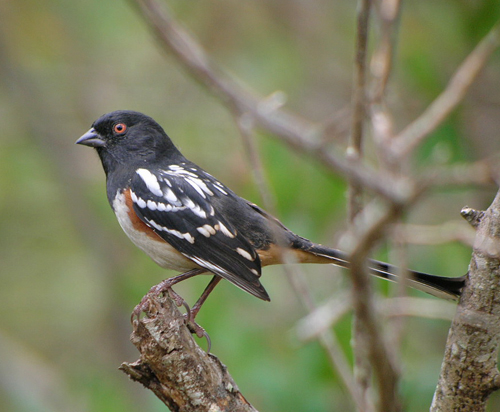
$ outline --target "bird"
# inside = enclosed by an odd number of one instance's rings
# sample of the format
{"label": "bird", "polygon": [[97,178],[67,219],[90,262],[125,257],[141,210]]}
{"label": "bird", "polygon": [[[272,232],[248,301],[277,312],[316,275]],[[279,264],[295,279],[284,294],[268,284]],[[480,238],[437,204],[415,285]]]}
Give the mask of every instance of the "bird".
{"label": "bird", "polygon": [[[350,266],[347,253],[311,241],[292,232],[276,218],[255,204],[242,198],[206,171],[183,156],[161,126],[149,116],[131,110],[118,110],[106,114],[95,120],[90,129],[78,139],[75,143],[95,148],[105,172],[107,198],[121,227],[130,240],[163,268],[181,273],[165,280],[150,290],[158,292],[172,292],[177,304],[187,304],[170,288],[180,281],[205,273],[210,273],[214,276],[190,312],[192,322],[206,299],[222,278],[260,299],[269,301],[270,297],[260,280],[263,267],[287,262],[331,264],[346,268]],[[440,298],[458,300],[465,283],[466,275],[459,277],[444,277],[416,271],[408,271],[407,285]],[[396,282],[400,277],[398,267],[376,260],[368,260],[369,274]]]}

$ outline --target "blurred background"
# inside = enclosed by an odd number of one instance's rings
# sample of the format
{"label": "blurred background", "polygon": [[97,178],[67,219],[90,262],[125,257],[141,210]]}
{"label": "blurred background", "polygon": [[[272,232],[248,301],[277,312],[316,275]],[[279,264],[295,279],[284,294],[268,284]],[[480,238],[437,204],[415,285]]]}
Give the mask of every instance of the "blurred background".
{"label": "blurred background", "polygon": [[[185,154],[241,195],[262,205],[235,121],[223,105],[183,72],[175,60],[160,50],[129,1],[2,0],[0,8],[0,409],[11,412],[34,411],[162,411],[166,408],[151,394],[117,370],[122,361],[134,361],[139,354],[129,341],[131,311],[152,285],[174,274],[161,269],[130,243],[119,227],[107,202],[103,170],[94,151],[73,144],[98,116],[115,109],[140,110],[156,119]],[[348,137],[356,4],[349,0],[283,1],[175,0],[168,2],[179,19],[197,36],[216,61],[264,96],[280,90],[287,94],[287,107],[313,121],[328,125],[340,144]],[[353,408],[319,343],[299,343],[293,327],[306,313],[280,268],[265,268],[263,282],[273,300],[267,304],[224,282],[212,295],[197,318],[212,337],[212,350],[226,365],[248,400],[261,411],[347,411]],[[493,1],[426,1],[404,2],[397,53],[388,98],[398,128],[415,118],[444,87],[454,70],[500,15],[500,3]],[[295,232],[324,244],[334,245],[346,225],[345,182],[308,158],[303,158],[263,133],[257,141],[280,219]],[[500,150],[500,58],[497,52],[458,110],[422,145],[413,161],[417,172],[432,163],[445,165],[487,157]],[[407,318],[401,353],[405,411],[428,410],[438,377],[449,321]],[[447,221],[462,228],[459,212],[464,205],[486,209],[495,194],[495,188],[464,187],[430,192],[404,219],[409,223],[434,226]],[[471,247],[456,241],[439,244],[408,245],[409,266],[417,270],[455,277],[466,273]],[[346,273],[332,267],[303,267],[304,274],[318,302],[349,293]],[[200,277],[181,284],[175,289],[192,304],[209,279]],[[336,335],[349,353],[351,320],[348,315],[335,326]],[[391,243],[381,245],[376,258],[393,260]],[[500,397],[496,394],[490,402],[490,411],[500,410]],[[391,286],[377,281],[380,293],[391,294]]]}

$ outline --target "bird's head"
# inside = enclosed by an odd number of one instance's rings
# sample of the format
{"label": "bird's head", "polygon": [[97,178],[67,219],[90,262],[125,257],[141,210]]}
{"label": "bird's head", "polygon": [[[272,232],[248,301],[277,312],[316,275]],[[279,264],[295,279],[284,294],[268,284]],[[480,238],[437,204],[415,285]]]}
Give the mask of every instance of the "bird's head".
{"label": "bird's head", "polygon": [[160,125],[151,118],[141,113],[133,111],[116,111],[104,115],[95,121],[90,129],[76,141],[76,143],[96,148],[107,174],[112,167],[137,164],[152,163],[181,155]]}

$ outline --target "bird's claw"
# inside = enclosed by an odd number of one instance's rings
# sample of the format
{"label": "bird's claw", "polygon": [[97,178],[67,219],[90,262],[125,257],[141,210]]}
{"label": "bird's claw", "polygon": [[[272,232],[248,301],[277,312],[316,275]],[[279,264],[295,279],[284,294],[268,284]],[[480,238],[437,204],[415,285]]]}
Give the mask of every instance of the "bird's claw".
{"label": "bird's claw", "polygon": [[186,317],[186,325],[189,330],[192,334],[196,334],[197,337],[201,338],[205,337],[207,341],[207,353],[210,353],[211,347],[211,340],[209,334],[200,325]]}
{"label": "bird's claw", "polygon": [[183,306],[187,310],[184,316],[186,325],[190,332],[200,338],[206,337],[207,343],[207,353],[210,353],[211,345],[211,339],[207,332],[199,325],[195,322],[194,317],[195,315],[185,300],[173,290],[167,280],[160,283],[152,287],[148,293],[143,297],[138,305],[134,309],[131,316],[131,322],[134,323],[134,320],[139,320],[142,312],[146,311],[148,307],[150,297],[156,297],[163,293],[168,293],[169,296],[178,307]]}

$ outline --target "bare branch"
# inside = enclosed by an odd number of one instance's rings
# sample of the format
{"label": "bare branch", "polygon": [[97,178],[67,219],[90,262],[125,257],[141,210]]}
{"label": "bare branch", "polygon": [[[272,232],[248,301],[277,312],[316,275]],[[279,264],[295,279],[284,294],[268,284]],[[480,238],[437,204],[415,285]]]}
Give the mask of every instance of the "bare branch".
{"label": "bare branch", "polygon": [[[362,146],[364,134],[364,128],[367,106],[366,75],[367,68],[366,64],[370,16],[372,0],[359,0],[357,15],[357,32],[356,45],[352,102],[352,119],[350,139],[346,154],[347,159],[358,161],[362,158]],[[371,368],[362,345],[360,351],[360,342],[364,337],[363,325],[355,315],[353,321],[353,336],[352,341],[354,360],[354,371],[356,379],[366,405],[372,405],[370,388],[371,384]],[[361,212],[363,205],[363,187],[352,180],[349,180],[347,208],[349,220],[352,223],[357,215]]]}
{"label": "bare branch", "polygon": [[471,185],[480,186],[500,184],[500,171],[497,165],[499,160],[493,158],[480,160],[472,163],[456,164],[450,166],[436,167],[431,168],[423,174],[421,180],[422,184],[432,187],[443,186],[464,186]]}
{"label": "bare branch", "polygon": [[371,61],[371,71],[373,78],[373,91],[371,97],[370,112],[373,131],[373,140],[377,143],[378,155],[382,159],[381,166],[392,173],[400,171],[400,165],[396,163],[394,158],[390,156],[386,147],[394,137],[392,116],[386,107],[385,100],[387,87],[392,70],[397,29],[399,22],[400,0],[382,0],[377,8],[378,12],[380,31],[380,38]]}
{"label": "bare branch", "polygon": [[250,91],[232,78],[212,61],[197,41],[189,34],[187,30],[172,18],[168,12],[166,5],[160,6],[156,0],[132,0],[139,10],[144,19],[158,39],[162,47],[176,56],[178,60],[195,79],[205,85],[234,111],[239,115],[250,115],[255,124],[267,130],[295,150],[313,156],[331,171],[344,174],[350,179],[385,198],[397,203],[405,202],[407,193],[407,182],[403,183],[390,176],[383,175],[358,161],[346,159],[342,154],[344,151],[338,148],[331,150],[324,148],[321,128],[302,118],[280,108],[270,107],[262,104],[265,99]]}
{"label": "bare branch", "polygon": [[420,144],[424,138],[437,128],[456,106],[460,103],[491,55],[500,45],[500,23],[496,23],[489,33],[482,39],[457,70],[444,90],[426,109],[418,118],[407,126],[395,139],[391,148],[394,156],[401,158],[408,156],[416,146]]}
{"label": "bare branch", "polygon": [[[346,155],[349,160],[359,160],[362,155],[362,144],[367,103],[366,98],[366,56],[368,40],[369,23],[371,4],[371,0],[360,0],[358,4],[357,23],[356,57],[355,60],[355,72],[353,84],[352,105],[352,118],[350,140]],[[349,219],[352,221],[362,207],[362,188],[352,181],[349,186],[348,199],[348,207]]]}
{"label": "bare branch", "polygon": [[456,241],[472,246],[475,233],[475,231],[461,221],[450,221],[439,225],[427,225],[405,224],[400,224],[394,232],[394,236],[399,242],[412,244],[429,245],[441,244]]}
{"label": "bare branch", "polygon": [[214,355],[208,354],[197,345],[185,324],[184,318],[170,298],[149,295],[146,317],[134,321],[134,329],[131,339],[141,354],[141,358],[133,363],[123,363],[120,368],[132,379],[139,382],[152,391],[169,409],[181,412],[226,410],[248,412],[256,411],[245,399],[225,367]]}
{"label": "bare branch", "polygon": [[[398,297],[381,300],[377,302],[377,310],[387,318],[407,316],[435,319],[439,319],[452,320],[456,311],[456,304],[449,302],[425,298],[407,297]],[[344,297],[337,297],[330,300],[297,322],[296,331],[297,336],[300,341],[308,341],[316,339],[319,335],[333,326],[343,317],[350,312],[351,306],[351,300]]]}
{"label": "bare branch", "polygon": [[[353,301],[354,313],[358,319],[363,335],[359,340],[358,350],[360,350],[362,356],[367,356],[373,368],[375,380],[378,384],[379,402],[377,410],[390,412],[399,411],[401,407],[398,397],[397,388],[399,377],[399,372],[394,362],[394,358],[391,354],[386,340],[383,333],[371,290],[371,280],[366,270],[366,259],[375,242],[381,238],[388,224],[394,221],[400,215],[402,208],[390,207],[385,210],[380,209],[373,216],[369,223],[359,224],[363,219],[365,213],[370,213],[369,208],[365,207],[364,212],[357,217],[355,228],[357,225],[356,235],[352,240],[350,259],[351,265],[350,270],[353,287]],[[359,346],[363,344],[363,349]]]}

